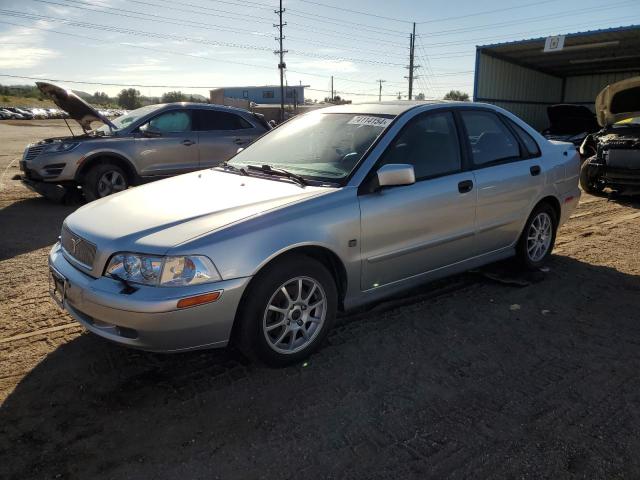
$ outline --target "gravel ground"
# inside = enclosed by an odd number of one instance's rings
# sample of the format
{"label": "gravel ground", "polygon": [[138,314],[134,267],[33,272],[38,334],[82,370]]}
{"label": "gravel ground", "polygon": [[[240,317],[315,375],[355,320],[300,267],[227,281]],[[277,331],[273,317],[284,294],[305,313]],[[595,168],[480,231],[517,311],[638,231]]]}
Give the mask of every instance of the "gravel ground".
{"label": "gravel ground", "polygon": [[0,479],[59,478],[192,478],[197,479],[312,478],[640,478],[640,252],[640,201],[605,199],[585,196],[571,220],[560,231],[548,271],[523,276],[506,262],[439,282],[339,320],[324,347],[305,364],[283,369],[268,369],[252,365],[231,349],[165,356],[127,350],[85,333],[48,299],[46,259],[64,217],[77,207],[52,204],[34,195],[10,178],[18,173],[17,160],[26,142],[48,136],[65,134],[66,126],[60,121],[0,123],[0,399]]}

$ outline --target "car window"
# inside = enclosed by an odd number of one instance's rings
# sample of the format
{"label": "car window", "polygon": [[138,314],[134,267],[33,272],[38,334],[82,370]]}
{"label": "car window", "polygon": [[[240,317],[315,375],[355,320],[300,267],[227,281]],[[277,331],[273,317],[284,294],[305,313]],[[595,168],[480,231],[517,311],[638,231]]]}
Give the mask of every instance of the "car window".
{"label": "car window", "polygon": [[195,120],[195,126],[196,130],[201,131],[228,130],[248,129],[253,128],[253,125],[239,115],[227,112],[200,109],[198,110],[194,110]]}
{"label": "car window", "polygon": [[423,114],[409,121],[383,155],[380,166],[387,164],[411,164],[414,168],[416,180],[438,176],[459,171],[461,167],[461,160],[459,142],[452,112]]}
{"label": "car window", "polygon": [[514,136],[495,114],[490,112],[476,111],[463,111],[461,114],[467,133],[472,150],[473,161],[475,165],[483,165],[502,160],[520,157],[519,144]]}
{"label": "car window", "polygon": [[172,132],[185,132],[191,130],[191,118],[188,112],[181,110],[183,111],[170,111],[159,115],[148,122],[148,128],[156,131],[169,133]]}
{"label": "car window", "polygon": [[537,143],[530,134],[525,131],[524,129],[514,122],[508,119],[507,120],[521,140],[525,147],[529,156],[534,157],[540,155],[539,147]]}

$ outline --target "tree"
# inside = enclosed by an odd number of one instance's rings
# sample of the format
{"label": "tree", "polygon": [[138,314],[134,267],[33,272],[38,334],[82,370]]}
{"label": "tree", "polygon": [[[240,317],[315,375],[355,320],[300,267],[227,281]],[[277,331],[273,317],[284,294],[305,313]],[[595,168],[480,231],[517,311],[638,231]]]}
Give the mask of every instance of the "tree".
{"label": "tree", "polygon": [[129,89],[123,89],[118,95],[118,104],[122,107],[126,109],[135,109],[141,107],[141,95],[139,91],[130,87]]}
{"label": "tree", "polygon": [[415,100],[425,100],[425,98],[426,98],[424,93],[420,92],[415,96]]}
{"label": "tree", "polygon": [[163,103],[167,103],[178,102],[186,101],[187,97],[180,91],[171,91],[163,94],[161,98],[161,102]]}
{"label": "tree", "polygon": [[96,104],[105,105],[109,103],[110,103],[110,99],[106,93],[104,92],[95,92],[92,97],[91,101]]}
{"label": "tree", "polygon": [[451,90],[451,91],[447,93],[444,97],[444,100],[467,101],[469,101],[469,96],[468,94],[458,90]]}

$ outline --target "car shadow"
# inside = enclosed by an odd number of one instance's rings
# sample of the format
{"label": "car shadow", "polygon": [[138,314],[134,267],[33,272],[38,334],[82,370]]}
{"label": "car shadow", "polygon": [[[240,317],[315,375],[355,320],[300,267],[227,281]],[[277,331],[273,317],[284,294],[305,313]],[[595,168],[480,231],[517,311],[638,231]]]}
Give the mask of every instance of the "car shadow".
{"label": "car shadow", "polygon": [[[290,472],[304,471],[307,478],[337,477],[355,465],[363,478],[371,478],[382,468],[396,464],[402,478],[441,471],[442,465],[427,460],[441,451],[462,476],[492,476],[475,469],[502,464],[507,456],[514,475],[534,466],[541,477],[563,476],[563,464],[585,472],[595,471],[604,445],[615,445],[617,462],[633,466],[639,415],[623,413],[637,393],[640,358],[637,353],[637,296],[640,292],[640,278],[611,268],[591,265],[567,257],[553,256],[546,271],[520,275],[510,264],[502,263],[423,287],[339,320],[322,349],[307,362],[282,369],[269,369],[251,363],[232,349],[165,355],[142,352],[119,347],[86,333],[62,343],[25,374],[0,409],[0,477],[9,479],[46,478],[282,478],[282,455]],[[579,448],[576,459],[566,457]]]}
{"label": "car shadow", "polygon": [[2,233],[0,241],[0,260],[3,260],[49,246],[54,244],[59,237],[62,221],[80,205],[63,205],[54,203],[42,197],[36,197],[14,202],[0,210],[0,224],[2,228]]}

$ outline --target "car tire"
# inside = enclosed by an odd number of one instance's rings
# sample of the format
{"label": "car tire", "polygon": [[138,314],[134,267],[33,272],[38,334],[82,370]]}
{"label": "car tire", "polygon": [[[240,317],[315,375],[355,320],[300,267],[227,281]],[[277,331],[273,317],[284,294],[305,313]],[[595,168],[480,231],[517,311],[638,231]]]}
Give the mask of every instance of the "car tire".
{"label": "car tire", "polygon": [[86,200],[90,202],[117,192],[125,190],[130,186],[130,182],[126,173],[121,167],[115,164],[106,162],[104,163],[99,163],[90,167],[82,182],[82,188]]}
{"label": "car tire", "polygon": [[597,195],[601,194],[604,189],[604,185],[599,182],[599,178],[593,174],[593,168],[590,164],[590,160],[594,157],[591,157],[584,161],[581,167],[580,174],[580,185],[583,190],[587,193],[593,195]]}
{"label": "car tire", "polygon": [[252,360],[272,366],[279,367],[297,363],[306,358],[319,348],[332,326],[335,319],[338,295],[334,278],[324,265],[312,258],[304,255],[291,254],[269,265],[255,277],[244,296],[237,320],[239,322],[236,343],[241,352]]}
{"label": "car tire", "polygon": [[520,263],[525,269],[532,270],[538,269],[543,265],[550,255],[553,249],[555,242],[558,223],[558,218],[555,210],[549,203],[542,203],[536,207],[528,218],[520,238],[517,245],[517,257]]}

